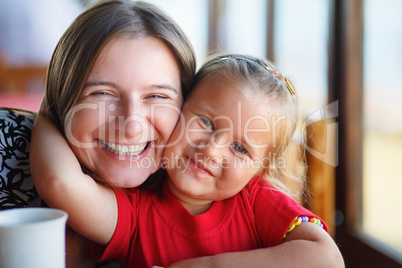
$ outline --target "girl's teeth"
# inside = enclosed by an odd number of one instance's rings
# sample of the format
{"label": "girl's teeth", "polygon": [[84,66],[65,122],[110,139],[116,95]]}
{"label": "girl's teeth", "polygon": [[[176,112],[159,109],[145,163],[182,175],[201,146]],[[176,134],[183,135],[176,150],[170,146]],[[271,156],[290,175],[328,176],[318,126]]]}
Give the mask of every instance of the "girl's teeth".
{"label": "girl's teeth", "polygon": [[126,145],[122,145],[104,141],[100,140],[100,144],[109,151],[115,154],[122,155],[126,155],[133,156],[137,155],[141,153],[146,149],[147,143],[146,143],[142,145],[129,145],[131,146]]}

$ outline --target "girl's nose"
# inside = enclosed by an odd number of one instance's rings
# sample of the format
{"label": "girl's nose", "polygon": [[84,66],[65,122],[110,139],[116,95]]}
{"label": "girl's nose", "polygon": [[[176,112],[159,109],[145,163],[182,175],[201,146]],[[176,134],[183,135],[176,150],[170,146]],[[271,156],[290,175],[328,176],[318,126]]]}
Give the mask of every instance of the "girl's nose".
{"label": "girl's nose", "polygon": [[229,138],[227,134],[229,133],[217,133],[219,134],[214,133],[217,135],[211,135],[208,141],[205,141],[201,142],[203,146],[200,146],[200,148],[203,152],[206,158],[210,159],[215,162],[220,162],[223,158],[227,157],[228,148],[230,139]]}

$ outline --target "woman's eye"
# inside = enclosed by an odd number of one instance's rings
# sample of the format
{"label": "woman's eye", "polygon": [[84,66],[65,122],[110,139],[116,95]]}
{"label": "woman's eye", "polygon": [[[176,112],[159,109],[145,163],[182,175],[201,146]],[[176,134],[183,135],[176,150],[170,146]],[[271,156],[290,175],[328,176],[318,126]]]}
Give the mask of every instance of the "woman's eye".
{"label": "woman's eye", "polygon": [[233,147],[236,151],[242,154],[248,154],[247,150],[240,144],[236,143],[238,144],[234,144]]}
{"label": "woman's eye", "polygon": [[154,94],[147,97],[149,98],[153,99],[151,98],[160,99],[166,99],[168,98],[164,95]]}
{"label": "woman's eye", "polygon": [[105,91],[93,91],[95,92],[91,92],[90,95],[95,96],[111,96],[113,95],[109,92]]}
{"label": "woman's eye", "polygon": [[211,121],[207,118],[203,116],[200,116],[200,118],[205,126],[208,128],[213,129],[213,125]]}

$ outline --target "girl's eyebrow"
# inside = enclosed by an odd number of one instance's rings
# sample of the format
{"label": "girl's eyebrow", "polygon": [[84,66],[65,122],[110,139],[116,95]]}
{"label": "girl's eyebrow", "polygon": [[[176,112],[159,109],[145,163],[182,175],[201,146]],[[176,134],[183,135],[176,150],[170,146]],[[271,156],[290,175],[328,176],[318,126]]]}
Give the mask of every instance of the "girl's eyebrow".
{"label": "girl's eyebrow", "polygon": [[[174,93],[177,95],[179,95],[179,90],[177,89],[173,86],[169,84],[152,84],[148,86],[147,85],[146,89],[149,90],[159,89],[172,91]],[[119,87],[116,83],[107,81],[98,81],[94,80],[96,81],[87,81],[84,85],[84,89],[88,87],[95,86],[108,86],[114,88],[119,88]]]}

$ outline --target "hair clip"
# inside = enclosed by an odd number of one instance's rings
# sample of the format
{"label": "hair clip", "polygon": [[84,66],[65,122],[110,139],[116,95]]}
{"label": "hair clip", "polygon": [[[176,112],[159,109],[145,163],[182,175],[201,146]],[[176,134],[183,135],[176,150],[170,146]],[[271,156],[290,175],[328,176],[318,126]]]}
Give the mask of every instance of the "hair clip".
{"label": "hair clip", "polygon": [[286,78],[281,77],[276,71],[271,68],[270,68],[267,66],[265,66],[266,69],[277,76],[280,80],[282,80],[284,84],[285,84],[291,95],[295,95],[295,91],[292,85],[288,79]]}
{"label": "hair clip", "polygon": [[[295,95],[295,91],[290,81],[286,78],[284,78],[281,76],[274,70],[265,65],[263,66],[270,72],[277,76],[285,85],[289,91],[291,95]],[[258,63],[254,61],[246,58],[234,56],[230,56],[232,57],[227,57],[221,58],[221,60],[225,60],[231,58],[246,61],[255,64],[257,64]]]}

